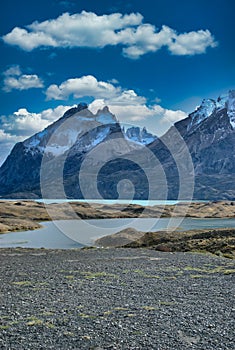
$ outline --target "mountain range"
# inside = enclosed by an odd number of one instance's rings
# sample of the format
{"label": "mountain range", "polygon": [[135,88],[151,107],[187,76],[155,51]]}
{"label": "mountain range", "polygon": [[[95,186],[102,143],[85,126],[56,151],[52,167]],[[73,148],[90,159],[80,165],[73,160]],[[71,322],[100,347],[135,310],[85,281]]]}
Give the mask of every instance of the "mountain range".
{"label": "mountain range", "polygon": [[220,97],[216,100],[212,99],[203,100],[201,105],[185,119],[174,124],[163,136],[158,138],[150,133],[145,128],[121,126],[116,117],[105,107],[94,115],[85,103],[81,103],[76,107],[71,108],[58,120],[42,131],[22,142],[17,143],[0,169],[0,195],[5,198],[57,198],[92,199],[101,198],[110,199],[123,198],[146,199],[197,199],[204,200],[235,199],[235,91],[231,90],[226,96]]}

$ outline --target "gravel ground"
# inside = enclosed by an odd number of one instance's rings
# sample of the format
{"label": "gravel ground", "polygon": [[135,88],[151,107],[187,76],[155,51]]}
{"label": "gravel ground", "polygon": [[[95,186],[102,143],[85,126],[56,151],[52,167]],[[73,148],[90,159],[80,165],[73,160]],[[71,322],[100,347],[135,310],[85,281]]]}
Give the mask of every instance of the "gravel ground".
{"label": "gravel ground", "polygon": [[24,249],[0,249],[0,267],[1,273],[0,294],[1,298],[0,349],[30,350],[45,349],[67,350],[72,349],[133,349],[186,350],[190,349],[215,350],[235,349],[234,337],[235,321],[235,307],[234,303],[235,289],[234,279],[235,261],[208,255],[185,253],[166,253],[143,249],[96,249],[66,250]]}

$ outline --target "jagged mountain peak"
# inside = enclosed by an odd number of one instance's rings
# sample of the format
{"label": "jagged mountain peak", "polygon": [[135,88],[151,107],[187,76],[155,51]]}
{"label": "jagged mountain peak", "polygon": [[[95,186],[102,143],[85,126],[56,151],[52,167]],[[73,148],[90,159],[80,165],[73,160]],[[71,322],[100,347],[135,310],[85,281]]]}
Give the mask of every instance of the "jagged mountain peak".
{"label": "jagged mountain peak", "polygon": [[189,131],[193,131],[206,119],[215,111],[216,107],[216,101],[212,99],[203,99],[203,100],[200,106],[194,112],[190,114],[191,121],[188,126],[187,130]]}
{"label": "jagged mountain peak", "polygon": [[230,120],[231,126],[232,124],[233,129],[235,129],[235,90],[230,90],[229,93],[228,103],[227,105],[228,113],[227,111]]}
{"label": "jagged mountain peak", "polygon": [[86,103],[82,102],[80,103],[75,107],[73,107],[68,110],[64,113],[63,118],[67,118],[83,110],[88,109],[88,105]]}
{"label": "jagged mountain peak", "polygon": [[[107,106],[93,114],[88,108],[87,103],[80,103],[75,107],[73,107],[66,111],[62,117],[47,127],[47,128],[24,141],[25,151],[34,154],[40,152],[44,152],[49,153],[54,156],[60,155],[66,152],[77,142],[79,138],[83,137],[85,134],[90,133],[94,134],[94,130],[102,130],[97,128],[100,126],[107,126],[106,133],[110,125],[118,124],[116,117],[109,110]],[[98,138],[101,142],[103,138],[102,134]],[[48,142],[53,134],[53,141]],[[93,143],[91,139],[91,147]]]}
{"label": "jagged mountain peak", "polygon": [[125,130],[125,128],[123,128],[123,132],[126,138],[134,142],[141,144],[147,145],[155,141],[157,138],[156,136],[152,134],[147,131],[146,127],[141,128],[136,126],[131,126],[133,127],[130,127]]}
{"label": "jagged mountain peak", "polygon": [[103,108],[98,110],[97,113],[97,114],[102,113],[110,113],[111,115],[111,113],[108,106],[104,106]]}
{"label": "jagged mountain peak", "polygon": [[[44,154],[44,153],[51,157],[57,157],[69,151],[73,146],[81,151],[82,149],[81,145],[85,145],[84,150],[90,149],[105,139],[108,134],[121,129],[120,125],[115,115],[111,113],[107,105],[95,113],[95,114],[90,111],[87,104],[82,102],[66,111],[63,116],[43,130],[30,137],[21,143],[23,151],[25,154],[33,157]],[[129,141],[133,141],[137,144],[138,143],[147,144],[143,138],[140,140],[136,140],[129,135]],[[142,133],[144,137],[153,136],[149,134],[144,129]],[[126,137],[125,133],[123,133],[123,137]]]}
{"label": "jagged mountain peak", "polygon": [[229,90],[229,98],[233,98],[231,99],[235,98],[235,90],[233,89],[231,90]]}
{"label": "jagged mountain peak", "polygon": [[95,115],[94,115],[96,120],[102,124],[114,124],[118,123],[118,121],[115,115],[111,113],[108,106],[104,106],[103,109],[99,109]]}
{"label": "jagged mountain peak", "polygon": [[219,96],[217,100],[212,99],[208,98],[203,100],[201,104],[194,112],[189,115],[190,121],[187,127],[187,132],[193,132],[203,124],[207,119],[213,115],[217,116],[219,111],[225,110],[231,130],[231,126],[235,130],[235,90],[230,90],[227,95]]}
{"label": "jagged mountain peak", "polygon": [[[40,173],[42,158],[51,170],[48,187],[53,189],[52,198],[61,195],[57,193],[57,180],[54,174],[54,164],[66,159],[63,174],[65,186],[65,193],[71,198],[83,198],[79,181],[80,167],[88,155],[89,165],[85,170],[85,178],[93,175],[92,171],[98,167],[102,170],[97,178],[99,190],[105,198],[117,198],[116,184],[127,178],[135,185],[136,191],[135,198],[148,199],[148,183],[142,170],[137,167],[138,163],[143,164],[143,170],[148,169],[155,172],[154,154],[160,162],[160,165],[166,175],[168,190],[168,199],[177,199],[179,188],[179,169],[188,169],[188,165],[184,158],[185,149],[190,153],[194,168],[195,180],[194,199],[217,199],[221,198],[234,199],[235,195],[234,175],[235,171],[235,91],[231,90],[226,96],[221,96],[217,99],[205,99],[198,108],[185,119],[177,122],[166,134],[149,143],[153,136],[144,128],[126,126],[121,128],[119,123],[107,106],[93,114],[88,108],[87,104],[80,104],[70,109],[58,120],[39,133],[24,141],[16,144],[10,155],[0,169],[0,195],[8,195],[14,198],[19,193],[28,196],[41,196]],[[162,182],[158,182],[157,172],[155,177],[153,172],[154,193],[160,200],[162,195]],[[123,153],[123,144],[133,159],[138,161],[136,165],[119,156]],[[101,142],[106,152],[97,151],[98,156],[94,156],[95,149]],[[115,150],[109,148],[108,142],[114,140]],[[146,150],[151,150],[151,156],[146,158]],[[95,195],[91,184],[91,197]],[[89,181],[86,185],[90,192]],[[186,170],[186,182],[189,175]],[[179,168],[177,162],[182,162]],[[108,161],[103,165],[104,159]],[[123,142],[119,142],[122,138]]]}

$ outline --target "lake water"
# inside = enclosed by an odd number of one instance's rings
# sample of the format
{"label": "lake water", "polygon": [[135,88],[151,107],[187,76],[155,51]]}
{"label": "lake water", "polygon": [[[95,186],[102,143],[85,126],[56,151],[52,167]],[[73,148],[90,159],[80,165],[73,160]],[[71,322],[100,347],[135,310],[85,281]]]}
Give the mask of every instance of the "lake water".
{"label": "lake water", "polygon": [[171,228],[172,229],[184,230],[199,229],[224,228],[235,228],[235,219],[207,219],[179,218],[162,218],[158,219],[152,218],[139,218],[135,219],[113,219],[91,220],[64,220],[42,223],[43,227],[40,229],[32,231],[16,232],[4,234],[0,234],[0,248],[7,247],[50,248],[67,249],[76,248],[93,245],[94,240],[100,237],[118,232],[128,227],[132,227],[142,231],[154,231]]}
{"label": "lake water", "polygon": [[[174,205],[180,203],[201,203],[210,202],[207,200],[155,200],[120,200],[112,199],[114,200],[101,199],[93,200],[95,199],[88,200],[90,199],[37,199],[35,200],[31,199],[32,201],[41,202],[46,204],[59,203],[69,202],[74,203],[91,203],[89,204],[95,203],[107,205],[118,204],[128,205],[129,204],[135,204],[143,206],[165,205]],[[7,201],[22,201],[26,199],[8,199],[0,198],[0,200]]]}

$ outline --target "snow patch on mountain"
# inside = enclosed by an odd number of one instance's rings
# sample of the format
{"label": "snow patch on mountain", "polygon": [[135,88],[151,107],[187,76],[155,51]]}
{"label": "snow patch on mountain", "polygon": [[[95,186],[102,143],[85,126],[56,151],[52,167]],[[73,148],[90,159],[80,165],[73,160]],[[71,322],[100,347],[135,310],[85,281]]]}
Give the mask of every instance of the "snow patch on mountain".
{"label": "snow patch on mountain", "polygon": [[230,123],[234,130],[235,128],[235,90],[230,90],[232,91],[229,91],[228,101],[227,108],[228,108],[228,112],[227,113],[230,120]]}
{"label": "snow patch on mountain", "polygon": [[235,90],[230,90],[228,95],[218,97],[217,101],[216,101],[212,99],[204,99],[201,105],[196,110],[196,111],[191,114],[190,115],[191,119],[191,123],[188,124],[187,131],[190,132],[195,131],[200,124],[209,117],[215,112],[218,112],[226,108],[229,121],[233,129],[235,129]]}
{"label": "snow patch on mountain", "polygon": [[104,141],[111,131],[110,129],[111,129],[110,125],[106,125],[108,126],[104,126],[101,130],[100,128],[99,131],[96,129],[91,130],[86,134],[77,140],[76,142],[70,150],[70,155],[82,152],[86,152],[90,150],[99,144],[103,141]]}
{"label": "snow patch on mountain", "polygon": [[126,139],[142,145],[147,145],[151,143],[157,139],[157,137],[148,132],[146,128],[141,129],[138,127],[131,127],[126,130],[124,127],[123,132]]}
{"label": "snow patch on mountain", "polygon": [[224,95],[226,96],[219,96],[216,102],[216,106],[218,110],[222,110],[222,109],[226,108],[228,100],[228,95]]}
{"label": "snow patch on mountain", "polygon": [[95,116],[96,121],[102,124],[114,124],[118,123],[117,119],[116,119],[115,115],[114,115],[110,112],[108,107],[106,105],[102,110],[98,110]]}
{"label": "snow patch on mountain", "polygon": [[[87,151],[91,149],[103,141],[111,131],[110,130],[111,125],[119,124],[116,116],[110,112],[108,107],[98,110],[96,114],[93,114],[88,108],[86,104],[80,104],[76,107],[73,107],[67,111],[65,113],[58,121],[52,124],[44,130],[34,135],[23,142],[26,153],[30,153],[33,155],[40,153],[46,153],[56,157],[63,154],[71,149],[78,152]],[[131,127],[122,133],[127,140],[137,144],[147,145],[154,141],[157,137],[147,132],[146,128],[141,129],[138,127]]]}
{"label": "snow patch on mountain", "polygon": [[195,112],[191,114],[191,123],[189,124],[187,129],[188,131],[195,130],[200,123],[209,117],[215,111],[216,107],[216,102],[212,99],[204,99],[202,102],[202,103]]}
{"label": "snow patch on mountain", "polygon": [[45,151],[45,153],[52,154],[54,156],[58,156],[63,154],[71,147],[66,146],[52,145],[50,146],[45,147],[47,148],[41,148],[41,151]]}

